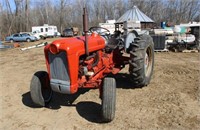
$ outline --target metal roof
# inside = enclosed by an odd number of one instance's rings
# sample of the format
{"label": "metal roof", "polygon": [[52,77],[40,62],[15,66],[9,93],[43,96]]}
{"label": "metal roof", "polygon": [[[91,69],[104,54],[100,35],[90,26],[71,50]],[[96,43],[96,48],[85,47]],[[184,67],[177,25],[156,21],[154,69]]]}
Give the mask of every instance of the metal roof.
{"label": "metal roof", "polygon": [[152,19],[147,16],[142,12],[135,6],[134,5],[133,9],[129,10],[124,14],[117,20],[117,23],[121,23],[121,22],[133,20],[133,21],[148,22],[154,22]]}

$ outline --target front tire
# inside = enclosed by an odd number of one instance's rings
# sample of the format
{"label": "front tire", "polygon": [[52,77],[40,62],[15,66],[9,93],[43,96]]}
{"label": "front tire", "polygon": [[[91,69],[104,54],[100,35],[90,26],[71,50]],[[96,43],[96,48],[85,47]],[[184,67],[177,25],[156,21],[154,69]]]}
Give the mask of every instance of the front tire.
{"label": "front tire", "polygon": [[105,78],[103,82],[102,95],[102,121],[105,122],[109,122],[113,120],[115,115],[116,99],[116,82],[114,78],[107,78],[109,77]]}
{"label": "front tire", "polygon": [[143,35],[135,39],[134,41],[131,45],[130,57],[129,64],[129,70],[131,78],[135,87],[142,87],[147,85],[150,83],[151,77],[153,73],[154,63],[154,44],[152,38],[148,35]]}
{"label": "front tire", "polygon": [[52,91],[50,87],[49,76],[48,78],[48,73],[44,71],[39,71],[35,73],[32,78],[30,86],[30,91],[31,97],[34,103],[40,106],[44,106],[48,103],[49,103],[52,97],[53,92]]}

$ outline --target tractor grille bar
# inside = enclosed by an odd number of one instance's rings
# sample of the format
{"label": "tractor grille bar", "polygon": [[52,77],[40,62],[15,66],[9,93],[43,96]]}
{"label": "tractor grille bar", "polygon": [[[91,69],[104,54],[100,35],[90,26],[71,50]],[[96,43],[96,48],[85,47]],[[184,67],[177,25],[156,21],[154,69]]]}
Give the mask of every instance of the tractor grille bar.
{"label": "tractor grille bar", "polygon": [[52,90],[54,90],[54,91],[67,94],[70,93],[70,80],[68,71],[67,66],[68,68],[68,63],[66,59],[66,52],[62,51],[64,52],[61,52],[57,54],[53,54],[50,52],[48,53],[50,68],[50,78],[51,76],[50,82]]}

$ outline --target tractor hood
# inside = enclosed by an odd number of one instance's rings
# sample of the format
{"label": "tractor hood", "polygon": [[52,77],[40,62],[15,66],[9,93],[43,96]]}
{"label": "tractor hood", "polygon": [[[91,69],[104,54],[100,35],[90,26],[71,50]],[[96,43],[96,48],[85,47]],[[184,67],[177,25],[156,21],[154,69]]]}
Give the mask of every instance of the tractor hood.
{"label": "tractor hood", "polygon": [[[45,52],[45,56],[47,68],[49,75],[51,88],[55,91],[61,93],[68,94],[72,94],[78,91],[78,79],[79,61],[79,57],[83,55],[85,55],[85,37],[74,37],[72,38],[61,38],[60,40],[56,40],[50,44],[47,45],[44,50]],[[88,47],[89,53],[104,49],[105,47],[105,40],[100,35],[93,33],[92,35],[88,36]]]}
{"label": "tractor hood", "polygon": [[[67,38],[61,38],[63,39],[56,40],[50,44],[45,47],[45,52],[49,51],[54,54],[56,54],[62,51],[64,51],[68,54],[66,55],[71,55],[75,53],[79,56],[85,54],[85,46],[84,41],[85,43],[85,37],[83,36],[79,37]],[[104,39],[100,35],[93,33],[92,35],[88,36],[88,46],[89,52],[91,52],[102,49],[105,47],[105,43],[106,43]]]}

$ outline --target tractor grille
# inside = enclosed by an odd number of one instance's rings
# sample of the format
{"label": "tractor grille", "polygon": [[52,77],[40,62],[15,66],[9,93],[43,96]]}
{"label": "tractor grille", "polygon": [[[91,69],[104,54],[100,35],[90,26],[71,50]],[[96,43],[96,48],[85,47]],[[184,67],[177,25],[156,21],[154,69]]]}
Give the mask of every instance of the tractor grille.
{"label": "tractor grille", "polygon": [[68,81],[70,80],[69,77],[68,68],[67,70],[68,63],[66,59],[66,52],[62,51],[64,52],[61,52],[57,54],[52,54],[50,51],[48,54],[50,66],[50,73],[51,79],[55,79],[64,81]]}

